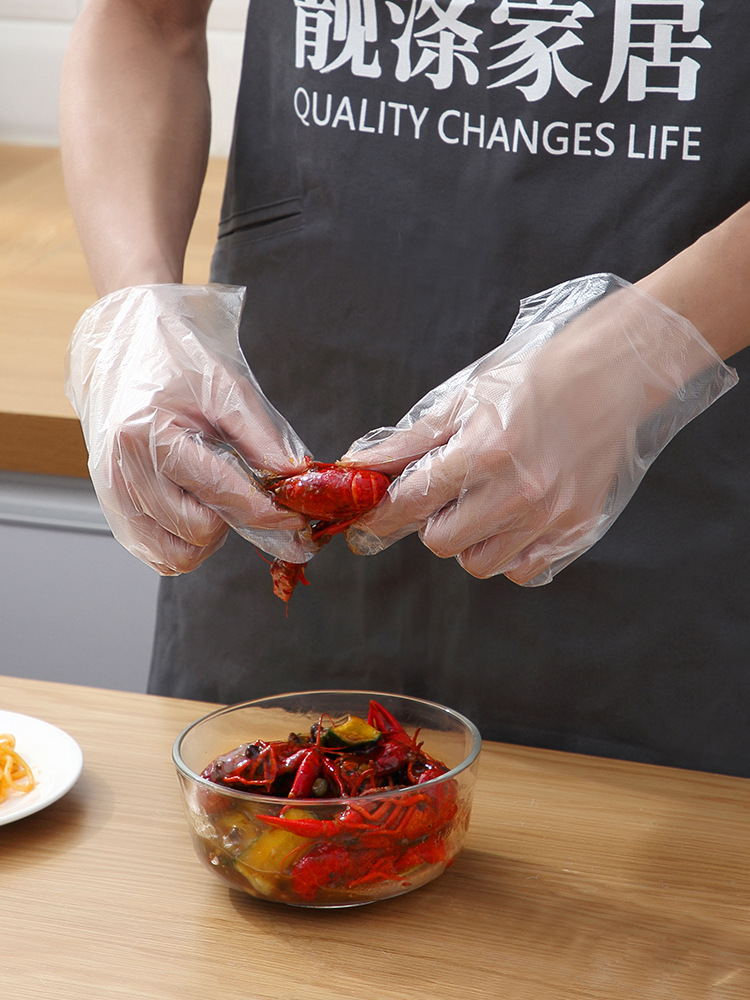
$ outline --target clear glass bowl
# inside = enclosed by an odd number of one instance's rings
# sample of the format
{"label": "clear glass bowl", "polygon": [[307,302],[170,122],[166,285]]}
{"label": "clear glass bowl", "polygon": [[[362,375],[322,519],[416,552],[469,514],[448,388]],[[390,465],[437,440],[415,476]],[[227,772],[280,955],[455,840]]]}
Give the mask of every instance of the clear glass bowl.
{"label": "clear glass bowl", "polygon": [[[173,755],[193,845],[200,860],[226,883],[255,897],[298,906],[339,907],[359,905],[403,894],[437,878],[459,853],[468,828],[481,741],[477,728],[461,714],[435,703],[393,694],[341,690],[305,692],[280,695],[216,710],[188,726],[175,741]],[[367,718],[371,698],[382,704],[401,724],[411,738],[417,730],[425,751],[451,769],[446,774],[412,787],[379,791],[351,798],[288,799],[232,789],[200,777],[211,761],[245,743],[288,739],[290,733],[308,732],[324,715],[337,719],[352,715]]]}

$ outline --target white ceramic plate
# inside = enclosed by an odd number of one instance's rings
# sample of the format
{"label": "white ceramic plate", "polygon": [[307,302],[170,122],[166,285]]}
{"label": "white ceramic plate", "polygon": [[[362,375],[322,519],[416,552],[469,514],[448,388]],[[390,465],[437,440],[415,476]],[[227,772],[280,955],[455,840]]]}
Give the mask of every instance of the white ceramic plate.
{"label": "white ceramic plate", "polygon": [[37,812],[56,801],[69,791],[80,775],[83,762],[82,752],[75,740],[62,730],[48,723],[30,716],[0,710],[0,733],[11,733],[15,738],[17,751],[31,767],[36,781],[36,787],[29,793],[11,793],[0,805],[0,826]]}

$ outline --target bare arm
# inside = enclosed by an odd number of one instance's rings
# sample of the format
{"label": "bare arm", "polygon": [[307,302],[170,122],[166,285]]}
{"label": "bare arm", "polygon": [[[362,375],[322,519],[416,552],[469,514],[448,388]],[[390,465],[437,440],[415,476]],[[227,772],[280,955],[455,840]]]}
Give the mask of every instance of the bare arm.
{"label": "bare arm", "polygon": [[71,208],[95,286],[100,295],[131,285],[181,281],[185,249],[196,210],[205,171],[210,135],[210,103],[207,80],[206,22],[210,0],[90,0],[75,25],[63,67],[60,122],[63,165]]}
{"label": "bare arm", "polygon": [[642,289],[693,323],[724,360],[750,344],[750,203],[685,250],[638,283]]}

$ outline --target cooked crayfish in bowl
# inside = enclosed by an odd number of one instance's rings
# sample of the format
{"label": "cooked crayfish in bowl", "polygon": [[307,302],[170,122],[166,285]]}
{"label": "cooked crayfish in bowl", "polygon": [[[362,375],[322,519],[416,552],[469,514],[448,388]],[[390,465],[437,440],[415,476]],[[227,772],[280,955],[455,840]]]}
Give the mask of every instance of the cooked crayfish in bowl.
{"label": "cooked crayfish in bowl", "polygon": [[461,714],[435,703],[404,696],[357,691],[315,691],[274,696],[213,711],[186,728],[174,743],[173,754],[193,846],[201,862],[228,884],[257,898],[303,907],[349,907],[397,896],[434,880],[453,862],[460,850],[468,828],[481,741],[477,728]]}

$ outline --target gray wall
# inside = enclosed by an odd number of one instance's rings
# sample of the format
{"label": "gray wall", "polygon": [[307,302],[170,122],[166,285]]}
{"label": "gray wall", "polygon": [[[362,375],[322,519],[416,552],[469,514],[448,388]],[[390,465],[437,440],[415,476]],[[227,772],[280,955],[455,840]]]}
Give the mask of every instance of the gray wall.
{"label": "gray wall", "polygon": [[153,632],[158,575],[121,547],[111,536],[89,481],[53,477],[0,473],[0,673],[133,691],[145,691]]}

